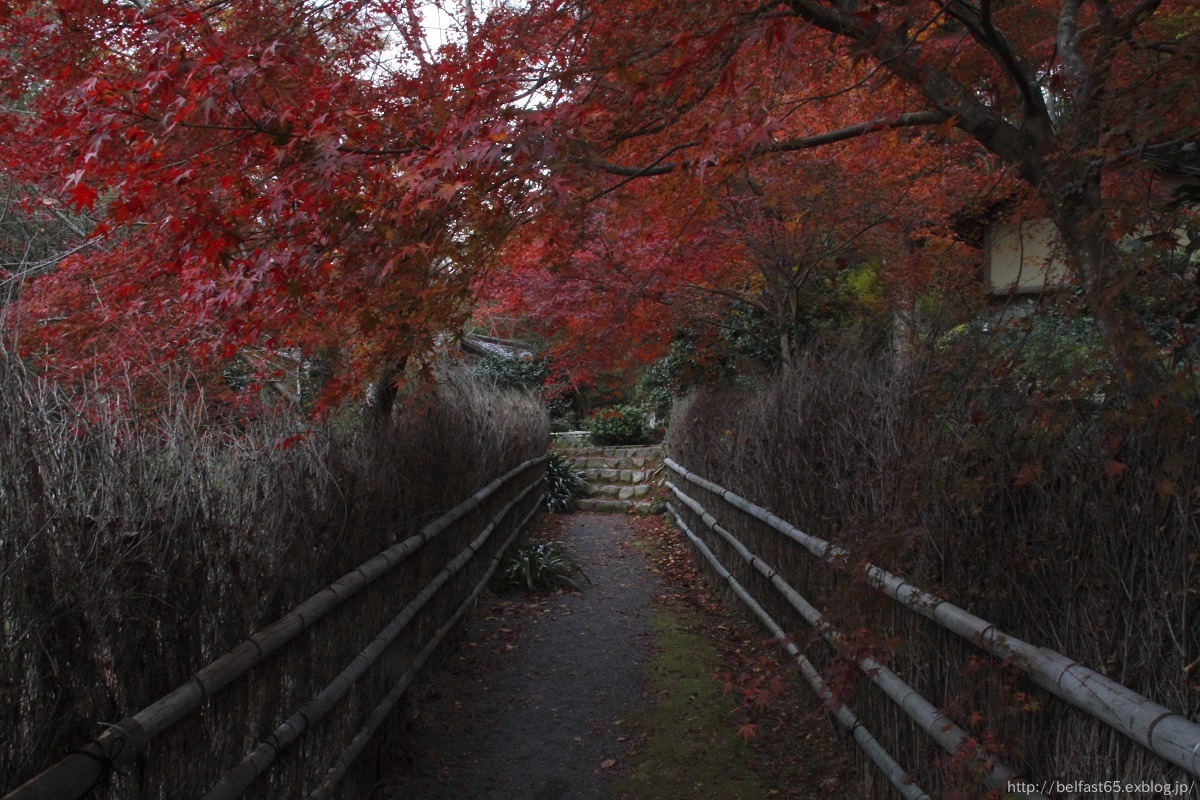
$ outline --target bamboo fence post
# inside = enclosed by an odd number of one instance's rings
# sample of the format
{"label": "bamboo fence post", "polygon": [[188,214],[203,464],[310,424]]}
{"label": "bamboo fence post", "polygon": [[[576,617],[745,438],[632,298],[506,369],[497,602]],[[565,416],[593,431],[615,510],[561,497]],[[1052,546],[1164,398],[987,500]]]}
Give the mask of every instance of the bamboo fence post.
{"label": "bamboo fence post", "polygon": [[99,736],[4,796],[1,800],[76,800],[92,789],[110,769],[129,765],[144,750],[150,741],[335,609],[352,596],[384,575],[429,541],[476,508],[495,491],[523,472],[547,461],[548,454],[526,461],[484,486],[474,494],[412,536],[388,548],[301,603],[287,614],[200,670],[187,682],[138,712],[109,727]]}
{"label": "bamboo fence post", "polygon": [[783,645],[785,649],[798,664],[804,676],[820,699],[830,708],[835,708],[834,716],[852,735],[861,748],[906,800],[931,800],[930,796],[919,787],[899,764],[844,703],[838,702],[818,671],[769,614],[720,562],[703,541],[690,530],[676,509],[668,503],[667,507],[687,537],[734,592]]}
{"label": "bamboo fence post", "polygon": [[[1031,644],[998,630],[994,625],[938,597],[869,562],[863,567],[871,584],[900,605],[923,616],[999,658],[1013,662],[1040,687],[1104,723],[1192,775],[1200,778],[1200,725],[1171,710],[1054,651]],[[668,457],[663,463],[686,480],[716,494],[725,501],[805,547],[816,557],[830,564],[847,563],[850,559],[849,551],[804,532],[779,517],[712,482],[689,471]]]}

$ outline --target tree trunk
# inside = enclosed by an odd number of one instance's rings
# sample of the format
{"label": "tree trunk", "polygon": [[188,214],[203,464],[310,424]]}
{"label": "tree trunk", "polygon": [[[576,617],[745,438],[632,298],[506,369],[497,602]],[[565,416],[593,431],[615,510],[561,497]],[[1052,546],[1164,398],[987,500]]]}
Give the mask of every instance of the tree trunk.
{"label": "tree trunk", "polygon": [[778,334],[780,355],[780,371],[784,376],[790,373],[794,364],[794,360],[792,351],[793,347],[787,325],[781,324]]}
{"label": "tree trunk", "polygon": [[395,401],[398,395],[398,380],[404,373],[407,357],[394,360],[390,360],[381,365],[378,376],[372,389],[370,406],[374,420],[382,426],[386,427],[390,422]]}
{"label": "tree trunk", "polygon": [[1044,194],[1052,206],[1054,219],[1067,255],[1074,264],[1084,299],[1095,321],[1110,358],[1118,384],[1132,404],[1137,405],[1164,389],[1167,376],[1145,321],[1131,301],[1133,294],[1129,282],[1132,278],[1116,244],[1117,232],[1103,214],[1098,177],[1085,179],[1084,190],[1047,186]]}

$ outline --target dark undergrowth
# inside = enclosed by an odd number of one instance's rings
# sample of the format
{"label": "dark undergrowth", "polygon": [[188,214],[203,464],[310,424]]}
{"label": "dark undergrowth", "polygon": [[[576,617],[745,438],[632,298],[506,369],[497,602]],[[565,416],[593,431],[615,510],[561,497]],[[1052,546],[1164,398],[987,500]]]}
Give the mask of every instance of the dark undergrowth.
{"label": "dark undergrowth", "polygon": [[[79,397],[42,383],[0,353],[0,728],[0,788],[11,788],[100,732],[98,721],[115,722],[179,685],[195,671],[345,572],[435,518],[505,471],[545,451],[549,434],[545,414],[528,395],[492,389],[462,376],[450,376],[440,387],[399,402],[390,424],[380,425],[353,408],[320,424],[282,409],[233,426],[217,423],[202,403],[181,400],[146,414],[126,396]],[[328,678],[313,675],[261,677],[267,694],[256,698],[231,696],[230,703],[266,708],[264,720],[277,717],[282,694]],[[362,634],[342,634],[349,619],[332,619],[318,637],[326,648],[342,640],[352,655]],[[450,556],[433,547],[431,562],[386,591],[404,591],[433,575]],[[396,611],[396,597],[364,600],[385,620]],[[253,729],[242,743],[229,733],[231,754],[263,733]],[[437,628],[436,616],[413,624],[427,632]],[[206,786],[175,785],[198,796]],[[463,547],[457,538],[448,537],[447,546]],[[231,720],[246,715],[230,707]]]}
{"label": "dark undergrowth", "polygon": [[[708,390],[678,405],[670,427],[669,455],[689,469],[729,488],[814,535],[846,545],[855,556],[901,573],[1026,641],[1052,648],[1188,717],[1200,713],[1200,687],[1196,675],[1200,543],[1196,433],[1185,413],[1177,426],[1131,410],[1094,385],[1049,393],[987,361],[952,370],[947,352],[898,367],[890,356],[846,348],[805,360],[786,376],[756,391]],[[1041,779],[1179,780],[1180,774],[1127,739],[1060,702],[971,645],[890,604],[865,585],[853,563],[838,571],[819,564],[797,545],[722,504],[717,496],[688,485],[690,492],[849,635],[847,651],[874,653],[1020,773]],[[981,795],[969,754],[949,756],[930,744],[847,661],[831,652],[765,582],[719,542],[711,543],[722,559],[800,641],[900,761],[927,791],[946,796]]]}

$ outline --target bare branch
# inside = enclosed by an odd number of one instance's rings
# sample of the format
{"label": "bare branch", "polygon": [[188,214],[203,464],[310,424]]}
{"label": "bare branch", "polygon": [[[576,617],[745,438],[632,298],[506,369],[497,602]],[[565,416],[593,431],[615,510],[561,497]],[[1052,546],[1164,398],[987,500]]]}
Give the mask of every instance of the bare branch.
{"label": "bare branch", "polygon": [[67,215],[58,209],[54,209],[53,212],[56,217],[66,225],[73,232],[85,240],[88,234],[76,225],[74,221]]}
{"label": "bare branch", "polygon": [[0,286],[19,283],[48,272],[57,265],[71,256],[97,243],[99,240],[89,240],[67,251],[47,260],[26,266],[21,266],[7,277],[0,280]]}

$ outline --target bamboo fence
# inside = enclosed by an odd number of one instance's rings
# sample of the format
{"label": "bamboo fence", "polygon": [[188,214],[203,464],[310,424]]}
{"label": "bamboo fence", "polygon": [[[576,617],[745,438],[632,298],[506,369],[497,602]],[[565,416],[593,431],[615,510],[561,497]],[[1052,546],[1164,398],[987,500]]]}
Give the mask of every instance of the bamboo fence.
{"label": "bamboo fence", "polygon": [[[287,748],[352,695],[360,706],[367,692],[352,691],[372,668],[387,660],[392,671],[400,673],[381,702],[362,718],[331,727],[356,732],[348,745],[322,742],[341,753],[312,793],[316,797],[340,780],[425,662],[483,590],[505,551],[542,504],[540,494],[532,504],[528,499],[544,481],[545,456],[527,461],[491,482],[444,515],[354,569],[198,672],[186,683],[116,724],[48,769],[4,796],[3,800],[74,800],[108,783],[107,778],[134,770],[141,773],[125,793],[133,797],[201,796],[203,789],[194,771],[173,781],[166,770],[155,770],[149,751],[156,745],[163,762],[203,762],[203,772],[224,771],[205,798],[242,797]],[[297,650],[317,626],[330,622],[361,627],[363,620],[378,616],[378,606],[395,608],[398,582],[409,584],[419,575],[421,588],[351,661],[233,768],[224,767],[218,754],[197,755],[194,730],[164,748],[160,744],[221,695],[272,663],[273,656],[289,650],[286,667],[302,676],[276,670],[258,678],[272,684],[312,684],[309,673],[322,671],[307,658],[315,649]],[[221,714],[213,712],[207,728],[211,741],[221,739]],[[351,600],[382,589],[368,609],[352,608]],[[453,612],[447,614],[429,601],[445,594]],[[502,544],[483,550],[499,529],[509,531]],[[479,532],[460,550],[464,529]],[[514,509],[527,511],[518,521],[506,523]],[[447,589],[456,577],[466,577],[468,584]],[[275,713],[270,700],[253,704]],[[417,619],[421,611],[436,613],[433,619]],[[446,547],[457,553],[443,563]],[[269,797],[280,788],[260,787]],[[245,697],[238,697],[233,705],[244,706]],[[414,656],[402,651],[418,646]],[[434,548],[440,537],[451,540]],[[321,730],[330,739],[330,725]],[[363,635],[359,629],[347,641]]]}
{"label": "bamboo fence", "polygon": [[835,717],[852,735],[864,751],[906,800],[929,800],[930,796],[916,784],[909,774],[888,752],[845,703],[837,703],[824,678],[779,625],[728,570],[702,540],[692,532],[676,509],[668,502],[667,507],[687,537],[734,593],[764,624],[795,660],[805,678],[824,703],[836,707]]}
{"label": "bamboo fence", "polygon": [[[861,568],[869,585],[907,611],[914,612],[967,642],[1020,669],[1033,683],[1193,776],[1200,776],[1200,725],[1171,710],[1054,651],[1027,643],[1007,634],[991,624],[873,564],[865,563]],[[668,457],[664,464],[682,479],[720,498],[729,505],[796,543],[825,565],[842,566],[854,563],[848,550],[809,534],[725,488],[690,471]],[[869,657],[857,659],[859,667],[898,706],[949,753],[960,753],[967,738],[962,730],[883,665]],[[748,550],[697,501],[687,496],[677,485],[667,483],[677,499],[771,584],[826,640],[836,647],[840,635],[770,566]],[[992,786],[1004,789],[1016,774],[991,760],[981,772]],[[683,516],[672,507],[672,512],[682,524]],[[726,570],[714,563],[719,575]]]}

